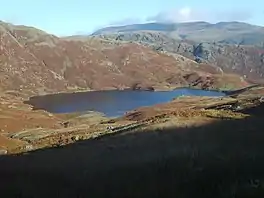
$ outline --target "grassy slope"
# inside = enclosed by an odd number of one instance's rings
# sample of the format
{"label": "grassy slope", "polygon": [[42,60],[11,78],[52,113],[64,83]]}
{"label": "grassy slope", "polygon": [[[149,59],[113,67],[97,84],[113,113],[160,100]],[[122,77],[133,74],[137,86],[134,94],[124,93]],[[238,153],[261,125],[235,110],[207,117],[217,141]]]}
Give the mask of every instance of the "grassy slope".
{"label": "grassy slope", "polygon": [[235,104],[237,99],[214,99],[180,98],[169,104],[158,105],[154,108],[143,108],[129,114],[121,120],[112,121],[111,124],[137,120],[137,123],[143,122],[147,124],[137,129],[122,131],[103,135],[60,147],[36,151],[17,156],[1,156],[0,161],[0,169],[1,181],[0,191],[7,197],[195,197],[263,197],[264,189],[263,185],[264,177],[263,164],[264,166],[263,144],[264,138],[262,129],[264,125],[263,120],[264,116],[263,111],[264,105],[248,95],[240,98],[242,109],[239,113],[228,110],[220,110],[227,108],[231,104]]}
{"label": "grassy slope", "polygon": [[178,127],[140,130],[132,133],[112,134],[98,138],[82,141],[59,148],[33,152],[26,155],[0,157],[0,163],[1,185],[0,190],[7,197],[209,197],[263,197],[264,189],[263,185],[264,177],[263,164],[264,166],[263,143],[264,139],[263,132],[263,105],[258,106],[244,111],[251,116],[237,119],[224,118],[213,120],[209,123],[190,127]]}

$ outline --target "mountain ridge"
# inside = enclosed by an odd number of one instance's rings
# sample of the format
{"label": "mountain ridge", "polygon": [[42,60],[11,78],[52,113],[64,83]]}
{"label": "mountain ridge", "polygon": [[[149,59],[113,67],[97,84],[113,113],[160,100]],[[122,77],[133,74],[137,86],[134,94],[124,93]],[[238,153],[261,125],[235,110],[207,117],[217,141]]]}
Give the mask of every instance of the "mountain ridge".
{"label": "mountain ridge", "polygon": [[[157,32],[161,32],[169,35],[173,38],[178,39],[186,39],[195,41],[200,42],[219,42],[236,40],[238,36],[241,37],[240,41],[237,40],[236,43],[239,44],[244,37],[242,36],[244,35],[251,38],[255,35],[255,41],[250,44],[255,44],[264,39],[264,27],[263,27],[242,22],[220,22],[215,24],[201,21],[198,22],[178,23],[154,23],[136,24],[120,26],[115,26],[103,28],[98,30],[91,34],[91,36],[113,33],[120,33],[150,31]],[[256,35],[258,35],[258,39],[256,39]]]}
{"label": "mountain ridge", "polygon": [[96,38],[88,38],[84,41],[61,38],[46,33],[34,28],[23,26],[5,25],[1,25],[0,34],[0,90],[5,91],[14,90],[19,92],[28,93],[31,95],[62,92],[67,91],[90,90],[136,88],[147,88],[152,87],[164,89],[182,86],[196,86],[202,88],[220,88],[229,83],[236,87],[240,87],[247,84],[239,75],[233,74],[231,75],[222,73],[219,68],[211,65],[200,65],[194,61],[180,55],[163,53],[137,43],[122,43]]}
{"label": "mountain ridge", "polygon": [[[155,50],[160,51],[179,54],[196,61],[210,64],[218,66],[226,72],[238,73],[243,76],[246,76],[253,79],[263,80],[264,70],[264,28],[260,26],[255,26],[250,24],[238,22],[223,22],[212,24],[205,22],[194,22],[190,23],[182,23],[179,32],[166,31],[170,28],[163,28],[163,31],[149,31],[145,29],[136,29],[136,31],[131,30],[131,26],[119,26],[122,28],[115,27],[109,31],[104,32],[105,30],[103,29],[96,32],[89,37],[102,38],[110,41],[131,42],[135,42],[150,47]],[[179,34],[180,31],[191,32],[189,36],[185,35]],[[146,24],[147,27],[151,26],[152,28],[158,23]],[[161,28],[165,25],[166,27],[174,24],[162,24]],[[219,35],[221,35],[218,40],[212,39]],[[123,32],[122,27],[130,27]],[[211,26],[219,28],[212,30]],[[221,33],[221,31],[227,31],[227,33]],[[209,26],[209,31],[205,28]],[[141,24],[144,28],[145,25]]]}

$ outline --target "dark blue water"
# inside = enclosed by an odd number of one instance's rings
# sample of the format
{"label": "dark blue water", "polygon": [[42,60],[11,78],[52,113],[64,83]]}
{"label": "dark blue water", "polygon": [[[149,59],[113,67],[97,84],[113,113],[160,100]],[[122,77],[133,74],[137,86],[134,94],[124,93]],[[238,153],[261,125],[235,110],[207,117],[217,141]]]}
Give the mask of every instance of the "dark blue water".
{"label": "dark blue water", "polygon": [[121,116],[126,112],[144,106],[149,106],[170,101],[174,98],[181,96],[210,96],[215,97],[224,96],[225,94],[221,92],[191,89],[186,88],[182,88],[171,91],[140,91],[126,90],[122,91],[118,90],[104,91],[84,92],[65,94],[59,94],[42,96],[32,97],[29,101],[25,102],[34,106],[34,109],[43,109],[49,112],[54,113],[70,113],[75,112],[96,111],[104,113],[107,116]]}

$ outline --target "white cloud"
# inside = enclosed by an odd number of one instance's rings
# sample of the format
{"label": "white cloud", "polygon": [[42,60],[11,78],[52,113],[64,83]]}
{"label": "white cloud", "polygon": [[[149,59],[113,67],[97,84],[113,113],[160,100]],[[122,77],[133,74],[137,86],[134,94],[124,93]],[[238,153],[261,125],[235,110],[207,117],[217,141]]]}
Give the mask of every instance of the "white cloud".
{"label": "white cloud", "polygon": [[188,20],[191,16],[191,12],[192,12],[191,8],[187,7],[183,8],[179,10],[179,15],[185,19],[186,20]]}
{"label": "white cloud", "polygon": [[144,19],[142,18],[127,18],[120,20],[110,22],[106,25],[98,26],[95,31],[102,28],[106,26],[121,26],[126,25],[146,23],[150,22],[165,23],[175,23],[192,22],[203,21],[213,23],[231,21],[242,21],[247,22],[253,17],[251,12],[247,10],[236,9],[224,10],[217,10],[219,11],[205,9],[201,8],[193,8],[189,6],[179,8],[175,8],[170,10],[163,11],[153,16],[150,16]]}
{"label": "white cloud", "polygon": [[201,12],[203,11],[198,12],[189,7],[185,7],[178,9],[174,9],[167,11],[165,11],[161,12],[154,16],[147,18],[147,21],[160,22],[183,22],[198,21],[203,20],[207,17],[205,17],[205,12]]}
{"label": "white cloud", "polygon": [[244,10],[235,10],[215,11],[198,9],[194,9],[190,7],[186,6],[178,9],[174,9],[166,11],[161,12],[154,16],[147,18],[147,21],[158,22],[185,22],[202,21],[213,22],[211,23],[222,21],[246,21],[252,17],[252,15],[250,11]]}

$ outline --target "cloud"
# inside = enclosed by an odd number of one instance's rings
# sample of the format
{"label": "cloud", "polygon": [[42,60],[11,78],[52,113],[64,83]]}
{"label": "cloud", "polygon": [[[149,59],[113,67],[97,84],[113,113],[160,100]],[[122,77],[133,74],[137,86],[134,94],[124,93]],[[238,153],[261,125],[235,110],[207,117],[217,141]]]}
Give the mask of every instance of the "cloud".
{"label": "cloud", "polygon": [[165,22],[163,23],[169,22],[167,23],[174,22],[183,22],[198,21],[203,20],[207,17],[203,16],[205,15],[205,12],[201,11],[196,11],[189,7],[185,7],[178,9],[174,9],[167,11],[165,11],[161,12],[154,16],[147,18],[147,21],[158,22]]}
{"label": "cloud", "polygon": [[117,26],[121,26],[135,24],[139,24],[152,22],[163,23],[175,23],[192,22],[203,21],[211,23],[223,22],[232,21],[241,21],[246,22],[253,18],[253,16],[251,12],[247,10],[238,9],[222,10],[215,11],[215,10],[203,8],[193,8],[189,6],[179,8],[175,8],[170,10],[163,11],[155,15],[144,18],[128,18],[111,22],[106,25],[97,26],[93,31],[96,31],[105,27]]}
{"label": "cloud", "polygon": [[184,8],[183,8],[179,10],[179,12],[180,16],[187,19],[191,16],[191,12],[192,10],[188,7]]}
{"label": "cloud", "polygon": [[166,11],[161,12],[154,16],[148,17],[147,20],[148,22],[152,21],[153,22],[170,23],[184,22],[205,21],[215,23],[215,22],[224,21],[245,21],[249,20],[252,16],[252,12],[245,10],[234,10],[216,11],[201,9],[191,9],[193,8],[186,6],[188,7],[183,7],[178,9],[174,9]]}

